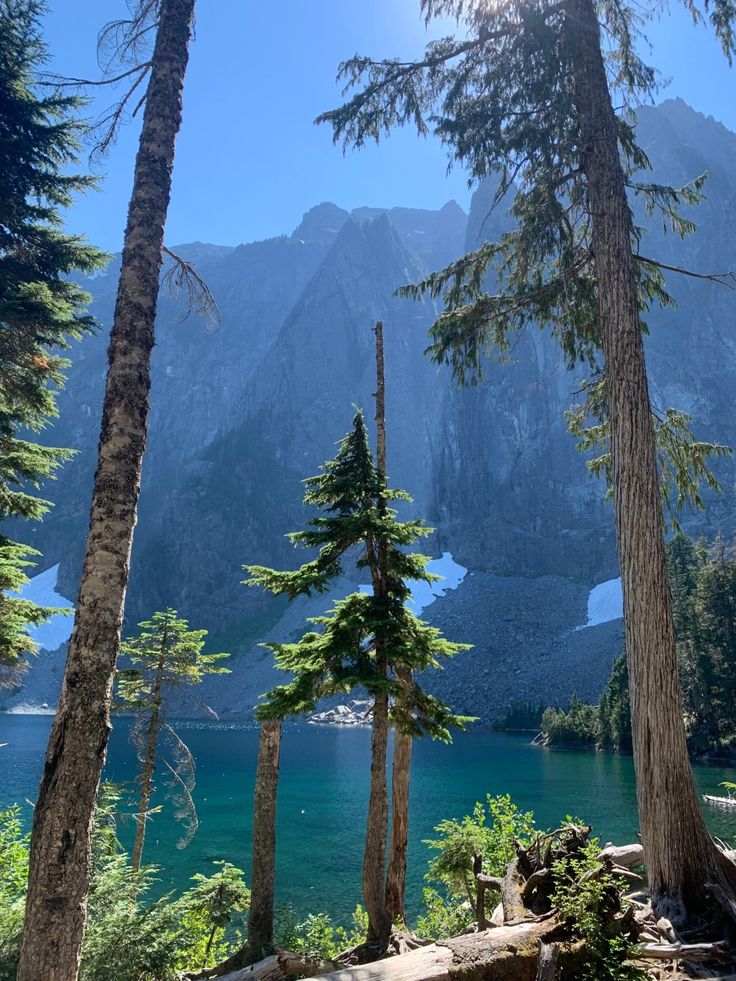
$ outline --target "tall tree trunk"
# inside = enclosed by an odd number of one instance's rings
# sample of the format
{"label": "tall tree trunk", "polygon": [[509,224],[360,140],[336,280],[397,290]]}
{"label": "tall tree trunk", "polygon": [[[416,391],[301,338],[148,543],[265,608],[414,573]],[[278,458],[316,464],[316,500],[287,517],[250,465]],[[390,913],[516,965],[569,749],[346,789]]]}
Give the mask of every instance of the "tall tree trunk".
{"label": "tall tree trunk", "polygon": [[115,314],[108,355],[109,364],[86,554],[58,712],[53,725],[33,821],[26,915],[17,981],[73,981],[78,973],[90,875],[90,842],[95,801],[109,735],[111,690],[118,650],[146,431],[150,370],[165,221],[168,206],[176,136],[180,125],[182,93],[195,0],[162,0],[127,224]]}
{"label": "tall tree trunk", "polygon": [[387,484],[386,432],[385,393],[385,367],[383,333],[383,325],[381,321],[377,321],[374,328],[376,339],[376,391],[375,395],[376,407],[375,419],[376,423],[377,445],[377,462],[378,470]]}
{"label": "tall tree trunk", "polygon": [[[388,820],[388,797],[386,775],[388,732],[388,694],[380,693],[374,699],[371,745],[371,768],[370,791],[363,865],[363,897],[369,921],[368,939],[376,942],[381,949],[387,945],[392,925],[385,906],[385,867]],[[386,672],[386,663],[384,658],[378,661],[378,670]]]}
{"label": "tall tree trunk", "polygon": [[658,911],[677,923],[704,901],[703,883],[734,877],[709,835],[702,819],[688,757],[679,685],[671,598],[667,574],[658,469],[640,320],[635,263],[632,247],[632,222],[617,141],[615,118],[602,55],[600,31],[593,0],[569,0],[567,19],[574,78],[574,95],[581,122],[581,161],[588,181],[592,228],[592,243],[599,297],[599,313],[611,438],[616,528],[623,587],[625,631],[631,702],[633,743],[641,833],[653,901]]}
{"label": "tall tree trunk", "polygon": [[[363,896],[369,921],[368,939],[375,941],[381,949],[387,945],[390,935],[392,921],[387,912],[385,901],[385,886],[386,842],[388,826],[388,794],[386,776],[387,751],[389,724],[389,702],[387,693],[379,693],[374,699],[371,745],[371,778],[363,868]],[[384,384],[382,326],[380,321],[375,324],[377,369],[376,412],[378,469],[385,479],[386,472]],[[386,601],[388,582],[385,547],[379,542],[377,546],[377,554],[371,564],[372,585],[375,598],[380,601]],[[382,677],[387,676],[387,658],[384,640],[378,635],[374,638],[377,670]],[[380,504],[386,508],[385,496]],[[373,552],[373,546],[369,544],[369,551]]]}
{"label": "tall tree trunk", "polygon": [[161,699],[161,692],[163,680],[163,657],[159,664],[154,686],[154,698],[148,730],[145,756],[140,781],[140,795],[139,806],[136,822],[136,830],[131,862],[132,868],[137,873],[140,869],[150,802],[152,796],[156,749],[160,727]]}
{"label": "tall tree trunk", "polygon": [[[404,900],[407,858],[409,789],[412,737],[395,727],[392,775],[392,809],[388,869],[385,888],[386,915],[391,924],[399,918],[405,922]],[[387,471],[385,393],[385,365],[382,321],[378,321],[374,329],[376,337],[376,372],[377,376],[376,401],[377,465],[386,486],[388,482]],[[405,692],[410,692],[412,683],[411,670],[400,670],[396,674]]]}
{"label": "tall tree trunk", "polygon": [[273,930],[276,847],[276,805],[280,758],[281,720],[270,720],[261,724],[254,799],[252,855],[251,898],[248,921],[247,954],[246,962],[260,959],[273,952]]}
{"label": "tall tree trunk", "polygon": [[[399,919],[406,923],[405,904],[405,890],[407,863],[409,800],[412,740],[410,735],[395,728],[392,779],[392,818],[388,869],[386,883],[386,909],[392,923]],[[398,674],[399,681],[405,686],[411,686],[411,672],[400,672]]]}

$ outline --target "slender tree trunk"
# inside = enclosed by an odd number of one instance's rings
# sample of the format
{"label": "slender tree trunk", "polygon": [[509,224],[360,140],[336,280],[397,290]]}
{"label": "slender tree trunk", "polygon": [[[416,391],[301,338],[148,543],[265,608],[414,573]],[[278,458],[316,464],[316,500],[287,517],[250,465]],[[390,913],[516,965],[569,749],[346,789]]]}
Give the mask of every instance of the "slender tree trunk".
{"label": "slender tree trunk", "polygon": [[[377,694],[374,701],[371,744],[371,770],[370,791],[363,865],[363,897],[369,921],[368,939],[378,942],[380,949],[387,945],[391,929],[391,921],[387,913],[385,902],[385,875],[386,843],[388,823],[388,797],[386,775],[388,732],[388,694]],[[387,671],[385,659],[378,663],[379,670]]]}
{"label": "slender tree trunk", "polygon": [[248,921],[247,962],[263,958],[273,952],[273,929],[276,844],[276,805],[280,758],[281,720],[269,720],[261,724],[254,801],[252,854],[251,899]]}
{"label": "slender tree trunk", "polygon": [[[412,737],[395,727],[392,780],[392,816],[388,871],[386,882],[386,909],[392,923],[399,919],[406,923],[405,904],[405,890],[407,862],[410,775],[412,746]],[[411,672],[400,672],[398,674],[399,681],[404,685],[411,686]]]}
{"label": "slender tree trunk", "polygon": [[150,802],[152,796],[156,749],[160,727],[161,695],[163,676],[163,660],[160,660],[157,672],[154,689],[154,698],[149,725],[145,756],[140,781],[140,797],[138,813],[136,821],[136,831],[131,862],[132,868],[137,873],[140,869]]}
{"label": "slender tree trunk", "polygon": [[667,575],[658,469],[640,320],[635,263],[632,248],[632,223],[616,135],[616,124],[601,51],[601,38],[593,0],[569,0],[568,19],[575,99],[581,120],[581,161],[588,181],[592,227],[592,242],[599,297],[599,313],[611,434],[616,529],[624,598],[624,612],[639,815],[650,887],[655,908],[674,922],[682,922],[688,909],[703,905],[703,884],[733,876],[711,839],[702,819],[688,758],[679,685],[671,598]]}
{"label": "slender tree trunk", "polygon": [[[363,868],[363,897],[369,921],[368,939],[376,941],[381,950],[388,944],[392,922],[386,910],[385,893],[386,844],[388,825],[388,795],[386,773],[389,720],[389,702],[387,693],[379,693],[374,699],[371,745],[371,778]],[[377,344],[377,376],[376,409],[378,470],[385,478],[386,470],[382,325],[380,321],[375,325]],[[380,541],[377,546],[377,554],[371,564],[372,585],[375,598],[380,602],[387,600],[387,584],[386,551]],[[377,635],[374,639],[377,669],[382,678],[387,676],[387,659],[384,639]],[[386,508],[385,497],[380,504]],[[369,542],[369,551],[374,552],[373,547]]]}
{"label": "slender tree trunk", "polygon": [[90,873],[90,842],[95,800],[109,736],[111,690],[118,650],[146,431],[150,370],[165,221],[168,205],[176,135],[181,122],[181,100],[195,0],[162,0],[126,230],[119,287],[108,355],[109,364],[87,547],[59,707],[52,730],[33,821],[26,915],[17,981],[74,981],[78,974]]}
{"label": "slender tree trunk", "polygon": [[377,465],[380,473],[387,483],[386,433],[385,392],[385,368],[383,334],[383,327],[382,322],[378,321],[373,329],[376,336],[376,370],[377,384],[375,396],[376,404],[376,412],[375,416],[377,439]]}
{"label": "slender tree trunk", "polygon": [[[398,917],[405,922],[404,898],[407,860],[409,791],[412,738],[395,727],[392,775],[392,809],[388,869],[385,888],[385,903],[387,917],[392,924]],[[385,390],[385,365],[382,321],[378,321],[374,329],[376,337],[376,372],[377,376],[376,399],[377,463],[380,472],[387,485]],[[397,676],[405,692],[409,692],[412,684],[412,675],[410,670],[398,670]]]}

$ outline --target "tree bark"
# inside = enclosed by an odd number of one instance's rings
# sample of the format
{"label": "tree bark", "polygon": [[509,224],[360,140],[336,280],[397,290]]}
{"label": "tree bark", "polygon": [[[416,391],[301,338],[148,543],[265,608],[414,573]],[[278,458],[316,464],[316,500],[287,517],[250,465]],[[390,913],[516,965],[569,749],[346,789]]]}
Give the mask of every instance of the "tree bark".
{"label": "tree bark", "polygon": [[[389,940],[392,922],[386,910],[385,893],[386,842],[388,826],[388,797],[386,771],[389,722],[389,702],[387,693],[378,693],[374,699],[371,745],[371,767],[370,790],[363,864],[363,897],[369,922],[368,939],[376,942],[380,951],[384,950]],[[376,341],[377,387],[376,394],[377,463],[385,484],[386,471],[385,400],[383,357],[382,324],[379,320],[375,325]],[[368,549],[372,556],[370,563],[374,597],[379,602],[385,602],[388,594],[388,581],[385,545],[379,541],[375,546],[369,542]],[[374,640],[377,671],[382,678],[387,676],[386,641],[377,633]],[[382,508],[386,508],[385,495],[379,503]]]}
{"label": "tree bark", "polygon": [[276,851],[276,808],[280,758],[281,720],[269,720],[261,724],[254,799],[251,888],[251,900],[249,909],[247,947],[249,960],[261,959],[273,952],[274,891]]}
{"label": "tree bark", "polygon": [[[386,774],[388,731],[388,695],[383,693],[377,695],[374,701],[371,746],[371,769],[370,790],[363,864],[363,897],[369,921],[368,939],[376,941],[380,949],[386,945],[390,936],[391,922],[386,910],[384,877],[385,873],[386,843],[388,823],[388,800]],[[382,667],[385,673],[385,660]]]}
{"label": "tree bark", "polygon": [[[410,773],[411,765],[412,737],[395,727],[392,778],[392,814],[388,869],[386,883],[386,904],[387,914],[393,924],[398,918],[406,924],[405,903],[405,890],[407,861]],[[411,672],[398,672],[398,678],[405,684],[411,684]],[[409,674],[408,680],[401,675]]]}
{"label": "tree bark", "polygon": [[[392,812],[390,838],[388,853],[389,859],[385,890],[386,916],[391,924],[400,918],[405,924],[405,886],[407,862],[409,795],[412,738],[395,727],[392,778]],[[385,365],[382,321],[377,321],[374,330],[376,337],[376,407],[377,461],[378,469],[387,486],[386,424],[385,401]],[[410,691],[412,682],[411,672],[407,670],[398,670],[397,675],[405,691]],[[384,587],[388,591],[387,577],[383,569]]]}
{"label": "tree bark", "polygon": [[587,179],[591,214],[592,241],[599,300],[599,317],[610,425],[616,531],[623,587],[626,648],[629,672],[634,756],[640,825],[653,903],[659,913],[680,924],[689,910],[704,903],[703,884],[710,876],[733,877],[708,833],[700,813],[688,757],[678,676],[671,598],[667,574],[659,480],[639,310],[635,261],[632,248],[632,221],[618,147],[615,118],[602,55],[600,31],[593,0],[568,0],[567,19],[575,101],[581,122],[581,164]]}
{"label": "tree bark", "polygon": [[195,0],[162,0],[127,223],[116,307],[108,354],[109,363],[86,554],[58,712],[53,725],[33,821],[27,904],[17,981],[73,981],[78,975],[90,874],[90,842],[95,801],[109,735],[111,690],[118,650],[146,432],[150,370],[165,221],[169,199],[176,135],[180,126],[182,93]]}
{"label": "tree bark", "polygon": [[543,940],[540,944],[536,978],[535,981],[555,981],[557,964],[559,953],[559,943],[545,943]]}

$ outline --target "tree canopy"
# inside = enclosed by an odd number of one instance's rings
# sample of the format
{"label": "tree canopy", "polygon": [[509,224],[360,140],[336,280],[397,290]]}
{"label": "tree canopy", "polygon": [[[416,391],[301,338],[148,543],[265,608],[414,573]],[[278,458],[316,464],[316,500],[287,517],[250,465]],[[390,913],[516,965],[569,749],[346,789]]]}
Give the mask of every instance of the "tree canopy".
{"label": "tree canopy", "polygon": [[[36,494],[42,482],[53,476],[70,452],[37,443],[33,437],[57,415],[56,394],[63,383],[67,362],[59,352],[96,326],[86,309],[89,297],[74,280],[73,273],[90,273],[102,265],[106,257],[82,238],[63,231],[63,214],[77,193],[90,189],[94,183],[91,177],[73,172],[85,127],[79,116],[82,100],[40,85],[38,75],[47,54],[38,29],[43,4],[34,0],[1,0],[0,5],[0,217],[0,519],[41,519],[50,505]],[[0,681],[11,682],[34,647],[27,627],[43,622],[53,611],[12,595],[29,580],[25,572],[39,553],[2,535],[0,546]]]}
{"label": "tree canopy", "polygon": [[[318,699],[362,686],[373,696],[383,692],[400,694],[395,672],[403,668],[416,672],[436,666],[470,645],[450,642],[407,608],[411,580],[432,582],[439,578],[427,570],[428,557],[404,549],[432,531],[418,519],[399,521],[395,510],[386,506],[386,500],[411,500],[405,492],[386,488],[372,457],[362,411],[357,411],[350,432],[341,440],[336,457],[325,463],[320,473],[306,480],[305,504],[319,508],[305,530],[289,535],[296,545],[319,549],[317,556],[293,571],[278,571],[259,566],[245,566],[251,575],[246,584],[265,587],[276,595],[295,596],[328,589],[349,557],[359,570],[377,571],[380,545],[385,559],[388,587],[385,595],[358,591],[337,602],[327,614],[310,619],[315,626],[294,643],[269,643],[279,668],[292,674],[292,680],[271,690],[257,710],[257,716],[266,719],[313,711]],[[392,709],[393,722],[408,733],[448,739],[451,726],[462,726],[469,720],[453,713],[449,707],[414,683],[411,698],[397,699]],[[381,638],[390,671],[388,675],[377,665],[374,647],[376,634]]]}

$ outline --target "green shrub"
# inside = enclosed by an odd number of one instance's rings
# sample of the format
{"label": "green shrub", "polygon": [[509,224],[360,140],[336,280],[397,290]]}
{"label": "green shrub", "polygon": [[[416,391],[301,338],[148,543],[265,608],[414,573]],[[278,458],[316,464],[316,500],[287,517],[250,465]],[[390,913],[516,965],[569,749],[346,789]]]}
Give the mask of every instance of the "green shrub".
{"label": "green shrub", "polygon": [[551,902],[558,911],[572,938],[584,941],[584,963],[575,965],[573,977],[578,981],[643,981],[648,976],[625,958],[629,944],[624,936],[607,936],[606,927],[620,907],[620,889],[614,878],[603,869],[597,857],[600,849],[599,841],[594,839],[587,845],[583,858],[557,861],[553,868],[555,888]]}
{"label": "green shrub", "polygon": [[29,852],[29,836],[22,832],[19,807],[14,806],[0,812],[0,981],[11,981],[15,976],[15,966],[17,961],[24,914]]}
{"label": "green shrub", "polygon": [[[244,916],[250,896],[239,870],[224,862],[212,876],[194,875],[194,885],[176,900],[167,895],[151,903],[148,896],[158,870],[146,866],[136,875],[117,837],[116,819],[121,793],[117,788],[105,785],[97,809],[92,848],[93,869],[80,975],[81,981],[172,981],[179,978],[182,970],[201,967],[205,960],[215,961],[242,942],[245,929]],[[23,920],[28,866],[29,838],[22,830],[18,807],[0,813],[0,981],[11,981],[15,976]]]}
{"label": "green shrub", "polygon": [[[472,814],[459,819],[444,820],[434,829],[441,837],[424,842],[439,853],[429,863],[426,879],[443,887],[445,897],[433,890],[425,892],[425,903],[428,899],[427,911],[422,920],[422,931],[424,936],[451,936],[453,931],[458,932],[474,919],[475,883],[473,868],[475,856],[482,856],[482,871],[492,875],[503,875],[507,865],[515,856],[514,840],[529,841],[535,831],[533,816],[530,812],[521,811],[512,801],[509,795],[493,796],[488,794],[484,805],[477,801]],[[485,896],[487,904],[491,909],[499,897],[490,889]],[[460,930],[454,928],[459,924],[463,925]]]}
{"label": "green shrub", "polygon": [[301,921],[293,908],[288,907],[279,914],[275,929],[275,946],[315,958],[332,959],[344,951],[364,941],[368,930],[368,918],[363,908],[358,904],[353,914],[350,930],[341,925],[336,925],[328,914],[309,914]]}
{"label": "green shrub", "polygon": [[418,917],[415,929],[416,935],[422,938],[434,940],[443,939],[459,935],[476,919],[474,906],[468,901],[460,903],[443,895],[435,889],[425,887],[423,891],[424,912]]}

